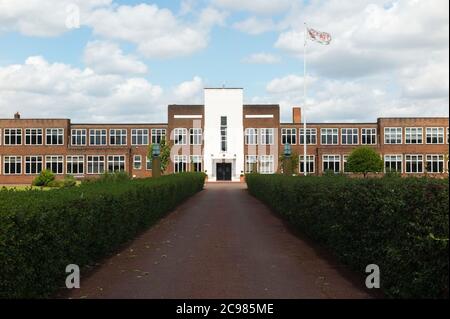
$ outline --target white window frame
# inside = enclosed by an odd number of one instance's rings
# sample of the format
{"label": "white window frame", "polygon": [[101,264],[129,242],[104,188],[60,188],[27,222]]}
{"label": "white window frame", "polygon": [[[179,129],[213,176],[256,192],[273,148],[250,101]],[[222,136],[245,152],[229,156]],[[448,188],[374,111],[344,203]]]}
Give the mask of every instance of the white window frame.
{"label": "white window frame", "polygon": [[[4,128],[3,141],[3,145],[6,146],[10,146],[23,145],[24,141],[23,140],[23,132],[22,128]],[[15,143],[11,143],[11,134],[13,130],[15,133],[14,137],[15,139]],[[9,143],[6,143],[6,139],[8,135],[9,139]],[[20,143],[17,143],[18,136],[20,139]]]}
{"label": "white window frame", "polygon": [[[3,156],[3,174],[6,175],[22,175],[23,169],[22,156],[14,155],[5,155],[7,156]],[[15,165],[14,173],[11,173],[11,165]],[[8,173],[6,169],[7,165],[9,165],[9,171]],[[11,159],[14,159],[14,163],[11,163]],[[17,172],[17,168],[19,168],[21,172]]]}
{"label": "white window frame", "polygon": [[[89,129],[89,145],[92,146],[107,146],[108,141],[107,130],[108,129],[94,128],[93,129]],[[99,138],[100,143],[97,143],[97,138]],[[104,143],[101,142],[104,140]],[[96,133],[101,133],[99,134]]]}
{"label": "white window frame", "polygon": [[[64,155],[46,155],[45,158],[45,169],[48,170],[52,171],[54,174],[59,175],[63,175],[65,171],[64,167],[65,167],[64,159]],[[56,170],[57,171],[53,170],[53,165],[55,165],[56,163]]]}
{"label": "white window frame", "polygon": [[[320,133],[321,131],[321,145],[339,145],[339,129],[337,128],[321,128]],[[331,138],[331,142],[330,144],[329,137]],[[325,138],[325,143],[324,140],[324,136]]]}
{"label": "white window frame", "polygon": [[190,145],[202,145],[202,128],[191,128],[190,127],[189,132],[190,140],[189,138]]}
{"label": "white window frame", "polygon": [[114,146],[126,146],[127,144],[127,129],[119,128],[109,129],[109,145]]}
{"label": "white window frame", "polygon": [[[83,155],[67,155],[66,158],[66,174],[75,175],[81,175],[85,174],[86,166],[85,160],[85,156]],[[75,174],[74,171],[74,167],[76,167],[77,172]],[[81,168],[82,168],[80,171],[80,164],[82,164]],[[71,168],[69,171],[69,167]]]}
{"label": "white window frame", "polygon": [[[315,161],[315,155],[306,155],[306,160],[307,174],[314,174],[316,170],[315,169],[316,166]],[[304,162],[303,160],[304,156],[303,155],[299,155],[299,165],[298,169],[299,173],[305,173],[303,169]],[[312,169],[310,172],[310,166],[312,163]]]}
{"label": "white window frame", "polygon": [[[426,127],[426,138],[425,136],[426,144],[428,144],[444,144],[445,140],[445,138],[444,127]],[[436,143],[434,143],[432,140],[434,138],[438,139]],[[431,140],[431,142],[428,142],[428,139],[430,136]],[[442,138],[442,142],[438,141]]]}
{"label": "white window frame", "polygon": [[[194,165],[194,167],[192,168],[195,172],[199,172],[203,171],[202,155],[191,155],[190,158],[190,165]],[[200,164],[200,170],[198,170],[198,166],[196,169],[195,166],[196,164]]]}
{"label": "white window frame", "polygon": [[148,129],[140,128],[133,128],[135,129],[131,129],[131,145],[135,146],[140,145],[148,145],[149,143],[149,131]]}
{"label": "white window frame", "polygon": [[[425,159],[425,166],[427,173],[436,174],[445,173],[446,169],[445,164],[445,155],[443,154],[426,154]],[[431,163],[430,167],[433,168],[433,163],[437,163],[438,167],[438,169],[441,162],[442,164],[442,170],[440,171],[429,170],[428,167],[428,163]]]}
{"label": "white window frame", "polygon": [[[400,163],[400,170],[396,170],[391,172],[403,173],[404,169],[403,156],[402,154],[385,154],[383,158],[384,172],[385,173],[387,173],[386,167],[386,163],[389,162],[389,163],[395,162],[395,166],[396,168],[398,167],[398,163]],[[390,168],[392,167],[391,163],[389,166]]]}
{"label": "white window frame", "polygon": [[[86,146],[87,144],[87,130],[85,129],[71,129],[71,145],[74,146]],[[78,143],[77,144],[78,139],[82,140],[80,141],[82,142],[84,138],[84,143]],[[74,139],[75,141],[76,143],[74,143]]]}
{"label": "white window frame", "polygon": [[[377,143],[377,128],[361,128],[361,145],[376,145]],[[370,141],[373,141],[373,143],[367,143],[367,142],[370,138]],[[364,142],[364,138],[365,136],[365,140]]]}
{"label": "white window frame", "polygon": [[[44,138],[43,129],[41,128],[25,128],[25,134],[24,145],[43,145]],[[32,138],[34,135],[37,142],[40,136],[41,142],[39,143],[31,143],[32,139]],[[30,140],[30,143],[27,143],[27,138],[31,139]],[[40,134],[39,132],[40,130]]]}
{"label": "white window frame", "polygon": [[[290,138],[292,143],[287,143],[291,145],[296,145],[297,143],[297,129],[295,128],[282,128],[281,131],[281,143],[282,145],[287,144],[283,142],[284,138],[287,141],[288,138]],[[293,139],[293,143],[292,141]]]}
{"label": "white window frame", "polygon": [[[64,140],[65,132],[64,128],[46,128],[45,135],[45,145],[65,145]],[[53,143],[53,137],[56,136],[56,143]],[[56,135],[52,133],[56,131]],[[50,138],[50,144],[49,141],[49,136]]]}
{"label": "white window frame", "polygon": [[[174,173],[188,172],[188,160],[187,155],[174,155],[174,163],[173,161],[174,167]],[[180,164],[184,164],[183,163],[185,164],[185,168],[184,170],[180,170]],[[181,167],[183,167],[182,165]]]}
{"label": "white window frame", "polygon": [[[341,128],[341,144],[344,145],[359,145],[359,129],[357,128]],[[356,143],[354,140],[355,136],[356,138]],[[349,143],[349,142],[349,137],[351,141],[351,143]],[[345,143],[344,140],[344,136],[345,138]]]}
{"label": "white window frame", "polygon": [[423,127],[406,127],[405,130],[405,144],[423,144]]}
{"label": "white window frame", "polygon": [[260,155],[259,158],[259,173],[262,174],[273,174],[274,172],[274,156],[272,155]]}
{"label": "white window frame", "polygon": [[261,136],[261,145],[273,145],[274,141],[274,128],[260,128]]}
{"label": "white window frame", "polygon": [[106,157],[103,155],[88,155],[87,157],[86,166],[87,166],[86,170],[88,175],[99,175],[105,173],[106,169]]}
{"label": "white window frame", "polygon": [[141,170],[142,168],[142,156],[140,155],[134,155],[133,158],[133,169],[136,170]]}
{"label": "white window frame", "polygon": [[[107,171],[108,173],[125,172],[126,170],[126,156],[124,155],[108,155],[107,158]],[[112,170],[110,169],[111,163],[114,169],[117,164],[118,164],[119,168],[118,170]],[[123,170],[122,168],[123,166]]]}
{"label": "white window frame", "polygon": [[[44,160],[42,155],[28,155],[23,157],[26,159],[24,160],[25,164],[24,166],[25,170],[25,175],[37,175],[41,173],[41,172],[44,168]],[[36,170],[31,170],[32,166],[31,166],[33,162],[32,159],[35,159],[34,163],[36,164]],[[30,170],[28,170],[28,165],[31,165],[29,166]],[[40,164],[40,168],[39,170],[39,166]]]}
{"label": "white window frame", "polygon": [[[424,173],[424,159],[422,154],[405,154],[405,173],[408,174],[419,174]],[[421,163],[421,171],[408,171],[408,163],[411,163],[411,168],[413,163],[416,163],[417,167],[419,167],[419,163]],[[418,159],[420,158],[421,160]]]}
{"label": "white window frame", "polygon": [[[307,128],[306,131],[306,137],[307,145],[317,145],[317,128]],[[301,128],[299,130],[299,145],[303,145],[302,140],[304,137],[304,130],[305,129]],[[311,142],[314,137],[314,143]]]}
{"label": "white window frame", "polygon": [[[174,128],[173,133],[174,131],[174,145],[187,145],[187,129],[185,128]],[[179,139],[180,138],[182,139]]]}
{"label": "white window frame", "polygon": [[251,173],[250,169],[249,164],[255,164],[255,165],[253,173],[257,173],[258,171],[258,156],[256,155],[246,155],[245,158],[245,173]]}
{"label": "white window frame", "polygon": [[166,129],[154,128],[152,129],[151,130],[151,143],[154,144],[159,144],[162,138],[166,139]]}
{"label": "white window frame", "polygon": [[[384,130],[384,144],[392,144],[390,145],[398,144],[402,144],[403,142],[403,131],[402,127],[385,127]],[[394,135],[394,138],[392,138],[392,135]],[[391,141],[396,141],[394,142]]]}
{"label": "white window frame", "polygon": [[257,145],[258,143],[258,129],[256,128],[246,128],[245,131],[245,144],[248,145]]}
{"label": "white window frame", "polygon": [[[322,172],[325,173],[330,168],[326,169],[325,168],[325,163],[333,163],[333,172],[336,174],[340,173],[342,169],[341,164],[341,155],[333,154],[326,154],[322,155]],[[340,166],[338,168],[336,171],[336,163]]]}

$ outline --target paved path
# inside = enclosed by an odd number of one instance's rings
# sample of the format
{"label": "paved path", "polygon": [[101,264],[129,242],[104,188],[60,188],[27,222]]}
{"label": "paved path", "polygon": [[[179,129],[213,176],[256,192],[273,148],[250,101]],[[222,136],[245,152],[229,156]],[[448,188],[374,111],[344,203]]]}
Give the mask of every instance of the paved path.
{"label": "paved path", "polygon": [[371,298],[363,286],[365,280],[350,274],[325,253],[291,233],[283,222],[259,201],[248,194],[245,184],[208,183],[205,190],[187,201],[149,230],[144,233],[118,254],[103,261],[101,266],[87,277],[81,279],[81,289],[74,290],[66,297],[75,298],[340,298]]}

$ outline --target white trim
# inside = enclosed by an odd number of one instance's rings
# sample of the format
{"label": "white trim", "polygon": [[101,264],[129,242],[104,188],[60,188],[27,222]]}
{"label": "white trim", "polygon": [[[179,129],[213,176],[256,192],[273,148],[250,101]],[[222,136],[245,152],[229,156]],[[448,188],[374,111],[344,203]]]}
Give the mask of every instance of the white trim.
{"label": "white trim", "polygon": [[177,119],[200,119],[204,117],[201,115],[174,115],[174,118]]}
{"label": "white trim", "polygon": [[273,114],[257,114],[253,115],[245,115],[245,118],[254,119],[271,118],[275,117],[274,116]]}

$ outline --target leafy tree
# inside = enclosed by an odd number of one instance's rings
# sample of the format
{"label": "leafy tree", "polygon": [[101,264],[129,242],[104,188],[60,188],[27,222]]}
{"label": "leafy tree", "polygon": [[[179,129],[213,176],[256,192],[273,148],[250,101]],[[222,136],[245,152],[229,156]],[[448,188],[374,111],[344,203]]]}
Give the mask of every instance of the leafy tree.
{"label": "leafy tree", "polygon": [[[170,154],[171,150],[170,146],[166,143],[164,136],[159,143],[160,147],[160,158],[161,172],[164,173],[169,165],[170,161]],[[148,149],[147,156],[150,160],[151,160],[153,156],[152,154],[153,144],[151,144]]]}
{"label": "leafy tree", "polygon": [[47,186],[52,182],[55,180],[55,174],[50,170],[43,169],[40,174],[33,180],[32,185],[35,186]]}
{"label": "leafy tree", "polygon": [[347,168],[349,172],[358,173],[362,173],[366,179],[368,173],[373,172],[381,172],[383,169],[383,161],[378,153],[373,149],[369,147],[358,147],[352,151],[348,158],[347,163]]}

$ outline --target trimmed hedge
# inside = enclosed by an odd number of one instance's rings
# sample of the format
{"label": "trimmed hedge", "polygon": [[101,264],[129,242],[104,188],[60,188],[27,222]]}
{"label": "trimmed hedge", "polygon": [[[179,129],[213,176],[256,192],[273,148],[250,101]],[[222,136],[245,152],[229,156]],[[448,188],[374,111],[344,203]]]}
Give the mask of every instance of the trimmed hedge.
{"label": "trimmed hedge", "polygon": [[423,178],[385,178],[361,179],[341,177],[290,177],[278,175],[265,175],[251,174],[246,177],[249,192],[270,206],[301,232],[328,248],[344,263],[366,277],[365,268],[368,264],[377,264],[380,268],[380,277],[381,287],[387,296],[395,298],[448,298],[449,266],[449,188],[448,179],[442,180]]}
{"label": "trimmed hedge", "polygon": [[203,173],[183,173],[159,178],[111,182],[111,181],[88,183],[76,188],[65,188],[49,191],[30,190],[24,191],[4,190],[0,191],[0,298],[24,298],[49,297],[59,287],[64,286],[66,276],[65,269],[68,264],[76,264],[83,267],[111,253],[121,245],[134,237],[184,200],[202,189],[205,177]]}

